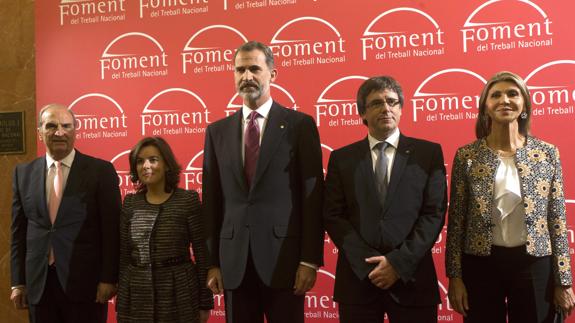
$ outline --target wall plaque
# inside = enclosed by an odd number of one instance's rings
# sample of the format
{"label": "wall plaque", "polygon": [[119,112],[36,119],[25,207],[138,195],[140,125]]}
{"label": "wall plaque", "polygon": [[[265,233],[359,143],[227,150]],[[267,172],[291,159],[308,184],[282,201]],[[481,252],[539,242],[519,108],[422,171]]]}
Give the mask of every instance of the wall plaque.
{"label": "wall plaque", "polygon": [[0,154],[21,154],[25,153],[25,122],[24,111],[12,111],[10,112],[0,112]]}

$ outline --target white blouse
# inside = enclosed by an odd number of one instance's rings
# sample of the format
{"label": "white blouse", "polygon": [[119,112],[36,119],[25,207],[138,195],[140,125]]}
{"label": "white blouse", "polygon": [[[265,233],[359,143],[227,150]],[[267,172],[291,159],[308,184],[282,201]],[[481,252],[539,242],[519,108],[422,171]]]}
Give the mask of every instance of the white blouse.
{"label": "white blouse", "polygon": [[496,173],[494,195],[494,208],[492,212],[493,232],[493,245],[505,247],[517,247],[525,244],[527,235],[525,221],[525,210],[522,202],[519,177],[514,157],[505,157],[499,156],[500,163]]}

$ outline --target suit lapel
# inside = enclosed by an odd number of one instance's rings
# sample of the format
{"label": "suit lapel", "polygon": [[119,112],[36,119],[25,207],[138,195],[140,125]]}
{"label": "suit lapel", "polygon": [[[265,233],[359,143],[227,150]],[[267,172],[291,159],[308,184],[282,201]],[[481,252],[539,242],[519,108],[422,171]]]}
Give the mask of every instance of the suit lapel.
{"label": "suit lapel", "polygon": [[371,151],[369,144],[369,140],[367,138],[361,143],[359,156],[362,156],[359,163],[361,178],[357,179],[361,182],[365,184],[366,189],[365,193],[369,200],[370,205],[378,206],[381,210],[381,204],[378,197],[378,191],[375,177],[373,169],[373,163]]}
{"label": "suit lapel", "polygon": [[243,135],[242,132],[242,128],[243,118],[242,109],[240,108],[234,115],[231,119],[230,118],[231,123],[228,128],[228,133],[223,136],[223,138],[229,138],[229,151],[232,161],[233,169],[236,179],[243,190],[247,191],[247,186],[246,179],[243,166],[244,164],[242,154],[242,139]]}
{"label": "suit lapel", "polygon": [[45,221],[48,226],[51,226],[46,196],[46,175],[47,171],[46,158],[44,157],[36,160],[33,169],[33,174],[31,184],[30,182],[32,188],[41,188],[39,189],[35,189],[32,191],[39,195],[32,201],[39,201],[38,203],[37,209],[40,210],[41,218]]}
{"label": "suit lapel", "polygon": [[288,124],[285,119],[286,113],[281,106],[274,102],[273,103],[268,116],[268,120],[264,130],[264,134],[261,142],[259,158],[257,163],[255,176],[252,185],[254,187],[262,176],[265,170],[276,150],[287,129]]}
{"label": "suit lapel", "polygon": [[399,184],[408,160],[412,152],[412,141],[408,138],[400,134],[399,142],[394,159],[388,187],[384,211],[385,212],[389,206],[389,202],[393,197],[396,191]]}
{"label": "suit lapel", "polygon": [[55,225],[62,221],[62,214],[65,214],[66,206],[67,208],[69,198],[74,195],[76,195],[81,192],[82,180],[87,177],[82,175],[86,173],[85,169],[87,166],[85,156],[77,150],[76,151],[75,156],[70,169],[66,182],[66,186],[65,186],[58,212],[54,225]]}
{"label": "suit lapel", "polygon": [[82,175],[86,166],[86,160],[83,154],[76,150],[75,156],[70,169],[64,190],[62,204],[66,196],[70,196],[79,191],[80,182],[83,177]]}

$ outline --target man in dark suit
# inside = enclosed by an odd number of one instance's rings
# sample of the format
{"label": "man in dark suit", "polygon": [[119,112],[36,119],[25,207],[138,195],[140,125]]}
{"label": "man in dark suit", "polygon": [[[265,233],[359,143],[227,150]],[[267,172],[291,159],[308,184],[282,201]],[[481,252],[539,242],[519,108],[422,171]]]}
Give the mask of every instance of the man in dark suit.
{"label": "man in dark suit", "polygon": [[440,301],[436,274],[430,250],[443,226],[446,207],[446,181],[442,150],[438,144],[401,135],[398,128],[404,99],[400,85],[390,77],[377,77],[364,81],[357,94],[357,106],[359,114],[368,128],[367,138],[332,152],[330,157],[325,186],[324,221],[328,233],[339,249],[335,285],[334,298],[339,304],[340,321],[352,323],[383,322],[386,312],[391,323],[437,322],[437,305]]}
{"label": "man in dark suit", "polygon": [[121,200],[116,173],[111,163],[85,155],[74,149],[75,129],[75,118],[72,112],[62,105],[53,104],[45,107],[40,111],[38,133],[46,148],[46,155],[26,164],[17,165],[14,173],[13,188],[11,259],[12,300],[18,309],[29,307],[30,321],[34,323],[54,322],[52,323],[107,322],[107,302],[115,294],[118,272],[119,250],[119,219]]}
{"label": "man in dark suit", "polygon": [[318,132],[313,119],[309,116],[283,107],[270,98],[270,85],[277,76],[271,50],[260,42],[247,42],[235,52],[235,81],[238,93],[243,99],[243,107],[235,114],[212,124],[207,128],[204,151],[203,178],[203,215],[207,223],[209,261],[212,267],[208,273],[208,285],[215,294],[224,290],[227,322],[254,323],[263,322],[264,313],[268,323],[288,322],[292,323],[303,322],[304,295],[315,283],[317,269],[322,263],[324,234],[321,223],[323,184],[321,150]]}

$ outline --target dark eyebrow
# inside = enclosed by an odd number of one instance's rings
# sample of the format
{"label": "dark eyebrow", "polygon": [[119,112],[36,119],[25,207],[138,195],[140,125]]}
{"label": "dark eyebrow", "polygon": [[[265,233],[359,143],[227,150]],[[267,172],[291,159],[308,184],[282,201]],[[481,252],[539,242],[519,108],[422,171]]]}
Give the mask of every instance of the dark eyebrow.
{"label": "dark eyebrow", "polygon": [[367,105],[370,105],[382,103],[394,103],[399,102],[399,99],[394,98],[390,97],[385,97],[384,99],[378,98],[375,99],[369,102],[367,102]]}
{"label": "dark eyebrow", "polygon": [[376,99],[375,99],[371,101],[367,102],[367,105],[373,105],[375,103],[382,103],[386,101],[378,98]]}
{"label": "dark eyebrow", "polygon": [[248,69],[251,70],[261,70],[262,68],[258,65],[250,65],[248,66],[236,66],[235,69],[236,71]]}

